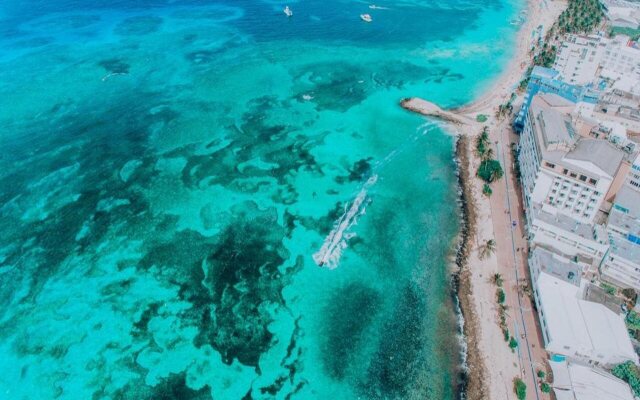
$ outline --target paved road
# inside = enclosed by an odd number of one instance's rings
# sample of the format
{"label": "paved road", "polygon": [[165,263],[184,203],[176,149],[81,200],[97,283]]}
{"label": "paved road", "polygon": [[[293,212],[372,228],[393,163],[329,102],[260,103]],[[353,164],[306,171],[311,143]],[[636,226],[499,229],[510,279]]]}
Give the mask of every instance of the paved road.
{"label": "paved road", "polygon": [[527,261],[527,245],[524,233],[524,218],[522,205],[513,168],[513,159],[509,144],[518,140],[508,124],[503,123],[492,127],[491,137],[496,143],[496,154],[505,171],[505,177],[493,185],[494,193],[491,198],[492,219],[496,238],[498,263],[504,278],[508,308],[508,322],[510,330],[519,343],[518,353],[523,379],[527,385],[527,399],[549,399],[550,395],[540,392],[537,380],[537,370],[546,368],[547,353],[543,348],[542,340],[537,320],[531,299],[518,288],[529,281]]}

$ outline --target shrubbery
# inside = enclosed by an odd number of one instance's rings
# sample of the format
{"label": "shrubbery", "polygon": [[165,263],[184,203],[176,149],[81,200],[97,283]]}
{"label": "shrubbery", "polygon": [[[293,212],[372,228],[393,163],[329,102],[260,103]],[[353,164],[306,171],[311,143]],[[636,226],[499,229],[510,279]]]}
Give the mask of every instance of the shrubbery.
{"label": "shrubbery", "polygon": [[482,191],[485,196],[490,197],[492,194],[492,190],[489,184],[485,183],[483,186],[483,191]]}
{"label": "shrubbery", "polygon": [[611,372],[613,375],[623,380],[628,383],[631,388],[636,396],[640,396],[640,374],[637,367],[633,364],[632,360],[627,362],[620,364],[613,368]]}
{"label": "shrubbery", "polygon": [[519,378],[515,378],[513,382],[514,382],[514,391],[518,400],[525,400],[526,398],[526,384]]}
{"label": "shrubbery", "polygon": [[477,175],[486,182],[489,183],[493,182],[503,177],[504,173],[499,161],[492,159],[482,161],[478,170]]}
{"label": "shrubbery", "polygon": [[499,304],[503,304],[505,301],[506,296],[504,290],[500,288],[498,289],[497,290],[497,300]]}
{"label": "shrubbery", "polygon": [[549,384],[545,382],[542,382],[540,386],[540,390],[544,393],[549,393],[551,389],[551,388]]}

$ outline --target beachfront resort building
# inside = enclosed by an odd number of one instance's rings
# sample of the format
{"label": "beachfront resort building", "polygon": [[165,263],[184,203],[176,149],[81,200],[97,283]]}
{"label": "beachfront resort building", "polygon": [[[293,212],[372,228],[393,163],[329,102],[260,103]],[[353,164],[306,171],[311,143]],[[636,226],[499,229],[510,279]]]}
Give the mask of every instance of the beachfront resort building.
{"label": "beachfront resort building", "polygon": [[640,77],[640,47],[637,42],[631,40],[631,38],[625,35],[618,35],[609,39],[605,49],[604,56],[601,61],[601,68],[600,75],[605,78],[615,81],[625,77],[629,77],[637,81]]}
{"label": "beachfront resort building", "polygon": [[533,99],[520,140],[519,163],[526,207],[530,208],[535,204],[542,204],[546,212],[563,214],[583,223],[592,223],[602,201],[617,173],[624,156],[623,152],[607,141],[583,137],[576,133],[570,114],[576,105],[554,94],[542,94]]}
{"label": "beachfront resort building", "polygon": [[[600,303],[584,300],[585,282],[579,286],[568,278],[570,269],[565,276],[564,272],[554,275],[541,271],[533,281],[534,297],[538,312],[545,348],[556,359],[560,356],[572,361],[605,368],[610,368],[620,363],[631,361],[637,365],[638,358],[628,334],[623,317]],[[558,266],[558,272],[563,267]]]}
{"label": "beachfront resort building", "polygon": [[527,213],[527,229],[531,243],[553,248],[568,258],[580,258],[583,262],[598,266],[610,246],[604,227],[597,219],[601,207],[607,204],[607,199],[613,197],[611,190],[614,181],[621,181],[620,177],[626,170],[622,167],[625,153],[609,141],[591,137],[588,130],[583,135],[576,131],[571,115],[575,104],[556,94],[546,93],[535,96],[531,103],[520,139],[518,158],[524,201]]}
{"label": "beachfront resort building", "polygon": [[553,374],[553,382],[552,387],[557,400],[633,400],[634,396],[628,384],[603,370],[559,359],[549,361]]}
{"label": "beachfront resort building", "polygon": [[593,109],[599,100],[600,92],[584,86],[570,84],[565,82],[560,79],[558,71],[553,69],[535,66],[531,73],[524,97],[522,106],[514,121],[514,127],[517,132],[521,132],[524,127],[524,122],[527,116],[529,108],[534,97],[539,94],[555,94],[569,101],[583,106],[588,109]]}
{"label": "beachfront resort building", "polygon": [[600,271],[602,279],[623,288],[631,288],[640,291],[640,155],[633,164],[629,172],[625,183],[616,195],[608,218],[607,229],[610,247],[601,264]]}
{"label": "beachfront resort building", "polygon": [[602,95],[589,114],[585,106],[582,113],[585,116],[601,123],[611,123],[625,128],[625,136],[630,137],[640,135],[640,95],[636,95],[630,92],[616,89]]}
{"label": "beachfront resort building", "polygon": [[559,72],[559,78],[565,82],[577,85],[585,85],[594,83],[596,78],[607,47],[607,39],[597,35],[568,35],[559,47],[553,68]]}
{"label": "beachfront resort building", "polygon": [[616,81],[626,77],[636,81],[640,80],[640,46],[627,35],[617,35],[612,38],[606,38],[600,35],[591,35],[587,36],[577,35],[569,35],[560,45],[553,69],[558,71],[557,79],[573,85],[600,85],[604,79],[610,82]]}

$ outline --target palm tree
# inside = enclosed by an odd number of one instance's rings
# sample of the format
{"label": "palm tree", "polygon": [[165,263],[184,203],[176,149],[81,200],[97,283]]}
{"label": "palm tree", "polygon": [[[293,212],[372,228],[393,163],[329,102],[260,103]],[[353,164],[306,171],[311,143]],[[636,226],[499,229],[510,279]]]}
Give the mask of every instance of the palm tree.
{"label": "palm tree", "polygon": [[494,158],[494,151],[491,147],[487,147],[483,154],[481,156],[482,161],[489,160]]}
{"label": "palm tree", "polygon": [[498,180],[502,177],[504,173],[502,169],[503,168],[493,168],[490,172],[490,182],[493,182]]}
{"label": "palm tree", "polygon": [[503,283],[503,278],[501,274],[499,273],[495,273],[493,276],[493,281],[498,287],[502,287]]}
{"label": "palm tree", "polygon": [[496,248],[496,243],[494,239],[490,239],[485,242],[480,248],[480,259],[485,259],[495,252]]}
{"label": "palm tree", "polygon": [[484,155],[489,148],[490,146],[490,142],[488,134],[488,129],[485,125],[482,132],[476,139],[476,151],[478,155],[483,159]]}

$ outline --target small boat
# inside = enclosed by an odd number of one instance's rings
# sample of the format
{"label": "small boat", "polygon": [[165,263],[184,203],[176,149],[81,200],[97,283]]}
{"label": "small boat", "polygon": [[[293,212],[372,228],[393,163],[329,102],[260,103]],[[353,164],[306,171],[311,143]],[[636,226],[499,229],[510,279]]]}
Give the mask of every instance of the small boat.
{"label": "small boat", "polygon": [[291,9],[288,7],[290,6],[286,6],[283,11],[287,16],[288,17],[292,17],[293,13]]}
{"label": "small boat", "polygon": [[372,17],[368,14],[361,14],[360,17],[362,20],[369,23],[372,22]]}
{"label": "small boat", "polygon": [[375,5],[376,4],[373,4],[369,5],[370,10],[371,9],[378,10],[387,10],[388,8]]}

